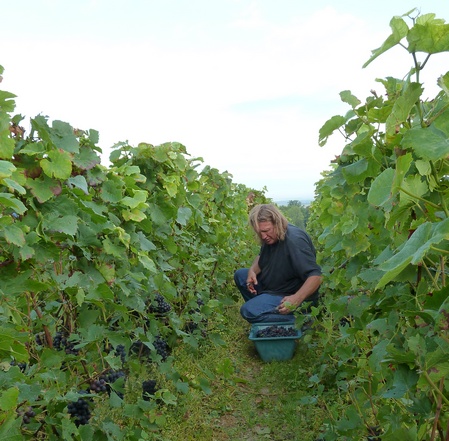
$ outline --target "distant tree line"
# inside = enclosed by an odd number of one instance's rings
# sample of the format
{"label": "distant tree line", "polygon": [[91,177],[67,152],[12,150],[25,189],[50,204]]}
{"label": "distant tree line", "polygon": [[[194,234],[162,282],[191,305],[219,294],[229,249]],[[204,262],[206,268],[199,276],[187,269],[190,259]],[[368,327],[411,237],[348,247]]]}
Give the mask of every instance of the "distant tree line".
{"label": "distant tree line", "polygon": [[304,230],[306,229],[308,218],[309,220],[309,210],[308,206],[304,205],[298,200],[290,200],[287,205],[278,206],[279,208],[289,221],[289,222],[298,227]]}

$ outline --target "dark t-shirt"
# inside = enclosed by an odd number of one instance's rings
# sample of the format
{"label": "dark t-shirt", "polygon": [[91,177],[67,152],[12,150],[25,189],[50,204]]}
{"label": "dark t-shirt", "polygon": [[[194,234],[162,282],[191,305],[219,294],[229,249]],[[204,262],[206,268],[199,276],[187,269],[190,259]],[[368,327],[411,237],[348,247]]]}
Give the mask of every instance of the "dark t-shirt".
{"label": "dark t-shirt", "polygon": [[[308,277],[317,275],[321,275],[321,268],[316,262],[316,252],[313,244],[309,236],[306,232],[295,226],[289,224],[284,241],[279,241],[271,245],[263,244],[260,251],[259,262],[259,267],[262,271],[258,276],[259,288],[259,292],[283,295],[288,295],[296,293]],[[315,302],[318,298],[318,289],[314,294],[306,300]]]}

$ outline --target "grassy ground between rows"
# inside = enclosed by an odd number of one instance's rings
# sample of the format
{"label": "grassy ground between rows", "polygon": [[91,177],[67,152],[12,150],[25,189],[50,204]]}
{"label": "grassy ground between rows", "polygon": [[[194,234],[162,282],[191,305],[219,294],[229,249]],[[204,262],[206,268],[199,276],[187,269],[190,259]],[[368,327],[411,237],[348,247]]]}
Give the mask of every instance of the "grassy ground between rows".
{"label": "grassy ground between rows", "polygon": [[[167,423],[162,433],[164,441],[188,441],[192,440],[213,441],[256,441],[260,440],[283,441],[316,441],[319,437],[319,431],[325,416],[325,409],[318,404],[304,405],[299,402],[301,398],[310,394],[309,379],[317,368],[318,352],[313,350],[301,338],[297,344],[294,357],[287,361],[263,362],[258,355],[253,342],[248,339],[250,325],[240,318],[237,305],[228,307],[225,320],[226,330],[222,336],[226,346],[216,346],[209,342],[205,343],[195,352],[183,345],[175,350],[176,367],[181,372],[186,372],[192,379],[205,376],[208,372],[213,374],[210,394],[206,394],[203,390],[191,388],[188,393],[179,397],[177,405],[169,412]],[[304,338],[313,339],[313,332],[312,333]]]}

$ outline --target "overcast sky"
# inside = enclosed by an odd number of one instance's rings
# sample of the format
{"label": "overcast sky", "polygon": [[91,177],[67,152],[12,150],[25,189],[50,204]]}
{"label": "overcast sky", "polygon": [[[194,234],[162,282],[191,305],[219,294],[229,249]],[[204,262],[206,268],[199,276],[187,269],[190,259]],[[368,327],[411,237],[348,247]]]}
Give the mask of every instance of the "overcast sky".
{"label": "overcast sky", "polygon": [[[105,166],[112,144],[127,140],[132,146],[144,141],[156,145],[170,140],[183,143],[191,157],[203,157],[204,164],[232,174],[234,181],[259,190],[267,188],[267,196],[277,200],[313,200],[315,185],[330,162],[343,148],[343,138],[334,137],[326,147],[318,147],[318,130],[329,118],[349,110],[340,100],[339,91],[350,90],[363,101],[373,88],[382,93],[383,89],[374,79],[389,76],[404,77],[413,62],[404,49],[397,48],[362,70],[362,65],[390,34],[389,22],[394,15],[402,15],[416,7],[423,13],[433,13],[449,22],[449,0],[377,0],[373,2],[357,0],[76,0],[0,0],[2,19],[0,30],[0,63],[5,69],[1,89],[17,94],[16,111],[29,119],[41,113],[51,120],[63,120],[78,128],[99,130]],[[422,78],[428,96],[435,96],[435,78],[449,70],[449,53],[432,56]]]}

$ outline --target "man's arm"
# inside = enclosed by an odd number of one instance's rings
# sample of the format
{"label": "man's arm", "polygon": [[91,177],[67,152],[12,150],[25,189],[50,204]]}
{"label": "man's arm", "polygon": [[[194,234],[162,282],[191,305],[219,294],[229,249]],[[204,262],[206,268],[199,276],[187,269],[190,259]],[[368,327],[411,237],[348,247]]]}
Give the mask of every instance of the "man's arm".
{"label": "man's arm", "polygon": [[247,287],[250,292],[254,294],[258,293],[254,286],[258,284],[257,277],[257,276],[261,271],[259,265],[259,254],[254,260],[250,268],[249,268],[247,280]]}
{"label": "man's arm", "polygon": [[322,276],[315,275],[317,276],[310,276],[296,293],[283,298],[277,310],[282,314],[286,314],[290,313],[300,305],[310,296],[317,291],[320,286],[322,282]]}

